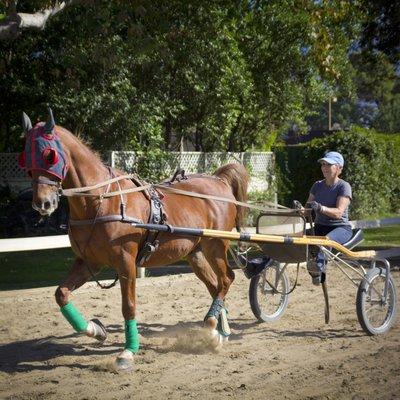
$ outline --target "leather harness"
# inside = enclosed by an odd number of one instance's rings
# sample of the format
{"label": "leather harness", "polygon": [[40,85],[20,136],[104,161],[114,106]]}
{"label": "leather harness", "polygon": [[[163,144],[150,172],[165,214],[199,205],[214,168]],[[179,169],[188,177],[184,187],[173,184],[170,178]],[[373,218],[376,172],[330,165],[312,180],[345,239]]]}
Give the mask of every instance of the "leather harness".
{"label": "leather harness", "polygon": [[[151,186],[141,191],[150,204],[150,211],[148,221],[149,224],[164,224],[167,219],[166,213],[164,212],[162,200],[164,196],[160,190]],[[93,219],[79,220],[70,219],[69,222],[70,226],[76,226],[93,225],[97,223],[115,222],[132,223],[143,223],[143,221],[137,218],[130,217],[126,215],[126,205],[122,192],[120,195],[120,214],[107,215],[103,216],[97,216]],[[156,251],[159,246],[159,242],[157,239],[159,231],[152,230],[148,230],[142,246],[140,248],[136,258],[136,265],[140,267],[144,262],[148,260],[152,253]],[[176,172],[170,181],[166,181],[165,184],[171,184],[176,181],[178,182],[187,178],[184,170],[177,170]],[[136,176],[131,176],[130,178],[137,187],[144,187],[143,182]],[[110,175],[112,179],[116,176],[114,172],[109,166]],[[120,182],[116,180],[120,192],[121,192]],[[106,191],[107,195],[110,186],[109,185]]]}

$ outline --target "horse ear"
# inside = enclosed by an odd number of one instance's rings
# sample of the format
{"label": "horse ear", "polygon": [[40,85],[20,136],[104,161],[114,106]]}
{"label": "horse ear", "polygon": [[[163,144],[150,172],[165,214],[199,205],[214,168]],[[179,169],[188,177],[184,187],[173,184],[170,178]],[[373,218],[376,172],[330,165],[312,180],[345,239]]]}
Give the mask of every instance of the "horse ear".
{"label": "horse ear", "polygon": [[31,128],[32,130],[32,123],[30,119],[26,113],[24,112],[23,111],[22,118],[22,124],[24,132],[27,133]]}
{"label": "horse ear", "polygon": [[46,133],[52,133],[55,126],[55,123],[52,110],[49,107],[49,118],[45,124],[44,129]]}

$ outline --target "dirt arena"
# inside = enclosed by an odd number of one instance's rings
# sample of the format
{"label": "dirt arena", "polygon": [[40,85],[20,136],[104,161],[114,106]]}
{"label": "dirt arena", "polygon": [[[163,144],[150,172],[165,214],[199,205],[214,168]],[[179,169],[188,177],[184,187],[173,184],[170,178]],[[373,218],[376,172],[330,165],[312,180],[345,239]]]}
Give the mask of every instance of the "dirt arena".
{"label": "dirt arena", "polygon": [[[124,337],[119,286],[109,290],[100,290],[92,283],[75,292],[73,302],[87,318],[99,318],[108,327],[109,337],[100,348],[89,338],[75,334],[59,312],[53,297],[54,287],[27,290],[0,292],[0,398],[9,400],[32,399],[100,399],[222,399],[229,398],[254,399],[400,399],[400,325],[398,321],[387,335],[380,337],[367,337],[357,322],[355,307],[356,288],[332,267],[329,274],[329,286],[331,302],[331,324],[324,325],[322,290],[311,285],[305,269],[300,270],[300,285],[291,296],[289,305],[283,318],[274,324],[258,324],[251,312],[248,299],[249,282],[240,271],[236,271],[236,279],[230,291],[227,301],[232,334],[229,342],[217,351],[210,350],[205,344],[200,328],[202,320],[211,303],[204,285],[192,274],[187,274],[141,279],[138,283],[138,319],[141,338],[141,351],[135,356],[135,369],[128,373],[116,373],[113,369],[113,360],[123,346]],[[395,271],[394,276],[399,291],[400,273]]]}

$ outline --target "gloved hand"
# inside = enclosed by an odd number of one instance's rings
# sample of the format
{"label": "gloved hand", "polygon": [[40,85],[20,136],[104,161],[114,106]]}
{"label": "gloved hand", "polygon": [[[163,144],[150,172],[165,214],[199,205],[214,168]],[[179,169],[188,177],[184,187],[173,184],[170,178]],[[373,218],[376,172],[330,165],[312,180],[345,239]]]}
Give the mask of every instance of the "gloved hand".
{"label": "gloved hand", "polygon": [[315,201],[312,201],[308,203],[307,202],[306,207],[310,208],[314,211],[317,212],[321,212],[323,206],[319,203]]}

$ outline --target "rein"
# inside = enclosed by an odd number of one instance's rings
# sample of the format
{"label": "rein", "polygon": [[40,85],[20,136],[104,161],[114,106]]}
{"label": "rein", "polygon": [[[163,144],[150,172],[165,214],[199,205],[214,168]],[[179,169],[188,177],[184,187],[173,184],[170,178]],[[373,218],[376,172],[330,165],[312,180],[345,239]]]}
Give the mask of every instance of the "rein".
{"label": "rein", "polygon": [[[121,180],[134,178],[136,176],[131,174],[129,175],[123,175],[108,180],[95,185],[77,188],[65,189],[60,189],[58,194],[68,197],[97,197],[101,200],[105,198],[109,198],[115,196],[144,191],[152,188],[156,188],[187,196],[218,201],[226,202],[251,209],[267,212],[273,210],[277,212],[282,211],[287,211],[287,207],[270,202],[265,203],[273,208],[268,208],[227,198],[194,192],[171,187],[166,184],[149,184],[133,188],[111,192],[101,193],[103,194],[87,193],[86,192],[100,188]],[[104,221],[102,222],[108,222],[111,220],[106,220],[107,217],[103,217]],[[120,220],[122,219],[116,219],[114,215],[112,221]],[[81,224],[86,224],[87,222],[83,223]]]}
{"label": "rein", "polygon": [[[127,174],[116,177],[110,179],[91,186],[89,186],[67,189],[61,189],[60,194],[67,197],[80,196],[85,196],[112,197],[108,195],[111,193],[104,193],[103,195],[84,193],[83,192],[89,191],[101,188],[106,186],[112,183],[117,182],[121,180],[135,178],[135,175]],[[118,192],[110,192],[115,195],[119,194],[119,190]]]}

